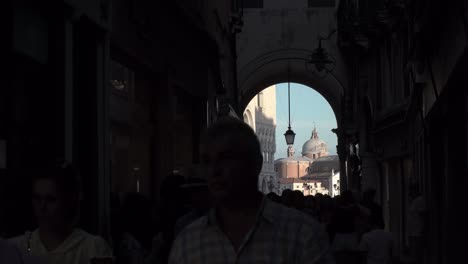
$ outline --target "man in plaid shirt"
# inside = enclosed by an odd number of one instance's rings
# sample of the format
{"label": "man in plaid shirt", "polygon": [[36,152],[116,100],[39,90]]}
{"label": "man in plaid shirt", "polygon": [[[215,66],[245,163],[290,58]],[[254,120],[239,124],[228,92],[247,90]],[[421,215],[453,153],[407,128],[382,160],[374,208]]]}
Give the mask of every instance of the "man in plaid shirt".
{"label": "man in plaid shirt", "polygon": [[271,201],[258,191],[257,186],[258,178],[263,162],[260,144],[254,131],[245,123],[235,118],[227,117],[221,119],[208,129],[202,141],[202,164],[205,169],[209,189],[214,198],[215,206],[207,215],[197,220],[182,231],[174,242],[169,259],[169,264],[218,263],[334,263],[329,251],[328,237],[320,224],[305,214]]}

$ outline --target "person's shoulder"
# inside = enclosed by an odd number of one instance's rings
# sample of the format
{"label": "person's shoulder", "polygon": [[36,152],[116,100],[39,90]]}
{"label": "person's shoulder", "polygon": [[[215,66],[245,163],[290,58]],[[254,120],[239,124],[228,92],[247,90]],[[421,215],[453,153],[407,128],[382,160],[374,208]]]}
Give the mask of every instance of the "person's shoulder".
{"label": "person's shoulder", "polygon": [[21,256],[18,249],[15,244],[14,244],[9,241],[3,240],[5,239],[0,238],[0,260],[7,260],[14,259],[18,261],[17,263],[20,263],[20,256]]}
{"label": "person's shoulder", "polygon": [[112,251],[109,245],[105,239],[100,236],[91,234],[84,230],[80,229],[76,229],[75,232],[77,236],[82,237],[82,238],[86,245],[92,253],[90,253],[96,256],[102,256],[111,255]]}
{"label": "person's shoulder", "polygon": [[7,240],[9,244],[13,244],[18,246],[24,244],[26,240],[25,235],[23,234],[21,235],[9,238],[7,239],[9,240]]}
{"label": "person's shoulder", "polygon": [[82,229],[79,228],[75,229],[75,230],[73,235],[80,238],[85,240],[87,242],[94,242],[96,241],[101,242],[101,238],[103,240],[100,236],[94,235]]}
{"label": "person's shoulder", "polygon": [[186,241],[191,241],[193,242],[200,238],[203,232],[208,225],[208,216],[205,215],[199,218],[182,229],[175,239],[171,249],[169,258],[171,263],[179,263],[181,258],[183,258],[184,245]]}
{"label": "person's shoulder", "polygon": [[410,205],[411,209],[416,210],[421,209],[419,208],[425,207],[425,199],[423,195],[420,195],[413,199],[413,200]]}
{"label": "person's shoulder", "polygon": [[27,247],[28,241],[30,239],[33,234],[33,232],[29,231],[24,232],[26,233],[16,236],[12,237],[6,240],[9,244],[12,244],[20,248],[24,248]]}
{"label": "person's shoulder", "polygon": [[44,262],[32,255],[27,253],[23,247],[24,246],[18,245],[24,243],[26,248],[27,238],[31,232],[27,232],[26,234],[10,238],[5,240],[0,238],[0,263],[7,263],[14,264],[12,263],[31,264],[40,264]]}
{"label": "person's shoulder", "polygon": [[373,230],[370,230],[370,231],[363,233],[361,237],[361,241],[365,241],[369,240],[369,238],[373,236]]}
{"label": "person's shoulder", "polygon": [[188,236],[192,235],[196,233],[202,232],[202,231],[207,225],[208,220],[208,216],[205,215],[197,219],[183,228],[177,237],[181,237]]}
{"label": "person's shoulder", "polygon": [[300,225],[312,228],[319,228],[321,227],[320,223],[311,216],[299,210],[285,206],[281,204],[274,202],[269,202],[269,210],[268,215],[272,218],[274,222],[278,222],[279,224],[288,226],[295,225]]}

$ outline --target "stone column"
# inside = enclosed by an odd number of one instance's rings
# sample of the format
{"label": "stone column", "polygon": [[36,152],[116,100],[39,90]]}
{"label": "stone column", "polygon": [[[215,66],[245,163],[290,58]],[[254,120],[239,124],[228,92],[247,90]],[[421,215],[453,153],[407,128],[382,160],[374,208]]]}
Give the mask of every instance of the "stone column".
{"label": "stone column", "polygon": [[377,160],[377,158],[375,154],[371,152],[365,152],[360,154],[361,162],[362,162],[361,167],[361,175],[362,183],[361,181],[362,190],[369,188],[374,188],[376,191],[376,197],[380,197],[380,183],[379,170]]}
{"label": "stone column", "polygon": [[347,190],[348,186],[347,169],[346,163],[347,157],[347,155],[345,147],[343,144],[339,144],[338,146],[337,144],[337,153],[339,157],[340,163],[340,192],[344,191],[342,190]]}

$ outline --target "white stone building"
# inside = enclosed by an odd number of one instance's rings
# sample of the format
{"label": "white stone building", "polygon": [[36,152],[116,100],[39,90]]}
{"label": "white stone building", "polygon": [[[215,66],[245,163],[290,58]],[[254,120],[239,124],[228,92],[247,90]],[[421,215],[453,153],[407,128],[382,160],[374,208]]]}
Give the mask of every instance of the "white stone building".
{"label": "white stone building", "polygon": [[274,167],[274,157],[276,150],[275,138],[276,120],[276,86],[270,86],[257,94],[249,103],[244,112],[243,117],[244,121],[252,127],[256,133],[260,141],[263,157],[263,166],[259,178],[259,188],[263,193],[267,193],[277,189],[277,182]]}
{"label": "white stone building", "polygon": [[279,187],[277,193],[280,196],[284,190],[289,189],[294,191],[297,190],[301,191],[305,196],[310,195],[315,195],[318,193],[325,195],[330,195],[330,191],[325,187],[321,181],[315,180],[306,180],[298,178],[280,178],[279,181]]}
{"label": "white stone building", "polygon": [[339,172],[335,173],[333,170],[332,175],[332,183],[331,196],[333,197],[339,195],[340,195],[340,174]]}

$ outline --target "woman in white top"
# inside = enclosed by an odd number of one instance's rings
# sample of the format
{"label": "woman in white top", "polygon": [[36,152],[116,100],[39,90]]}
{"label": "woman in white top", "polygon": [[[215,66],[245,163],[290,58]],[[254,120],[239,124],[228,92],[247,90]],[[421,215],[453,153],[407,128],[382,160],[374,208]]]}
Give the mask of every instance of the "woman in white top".
{"label": "woman in white top", "polygon": [[[102,263],[111,263],[112,252],[105,240],[97,236],[92,235],[76,227],[79,211],[81,193],[80,182],[77,176],[70,165],[64,163],[39,171],[34,176],[32,202],[38,226],[38,228],[32,232],[27,232],[23,235],[10,239],[28,254],[41,258],[44,263],[51,264],[79,264]],[[97,261],[92,259],[98,257]]]}

